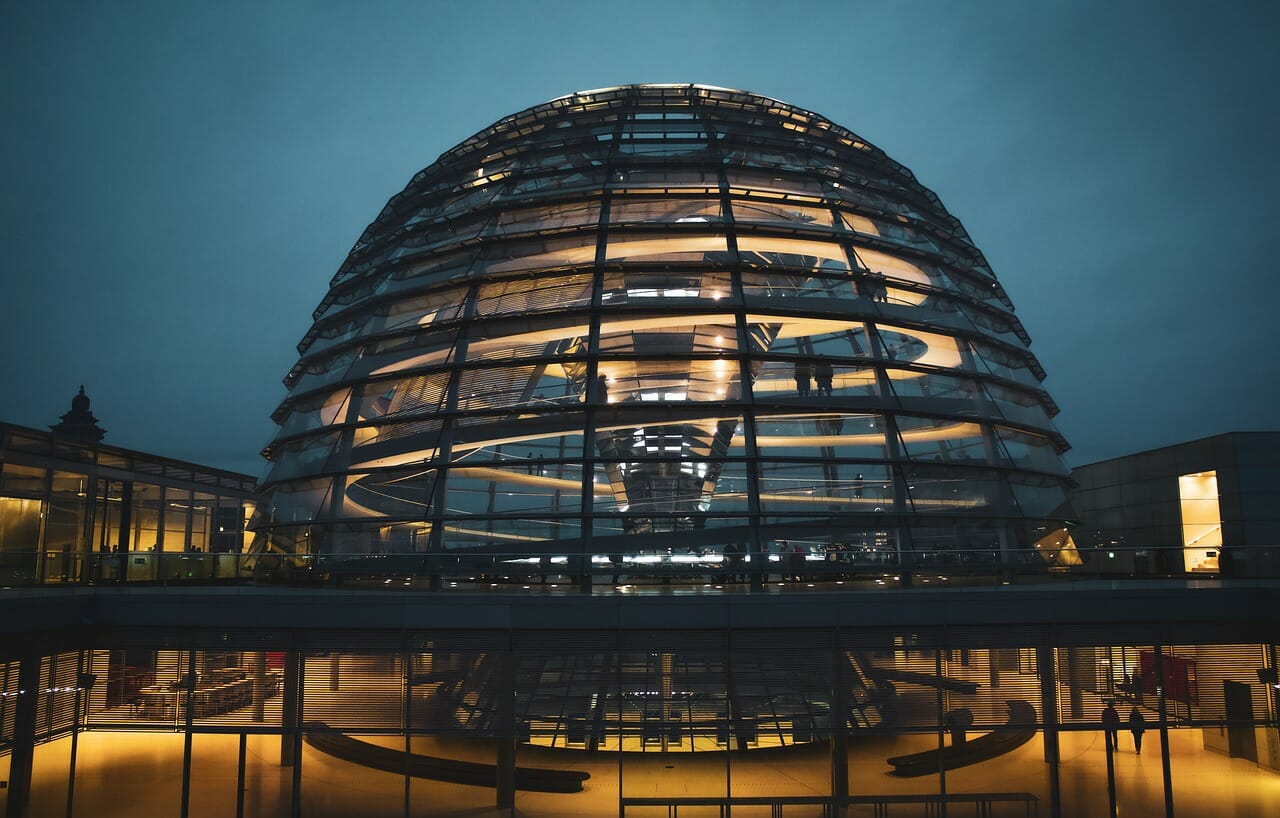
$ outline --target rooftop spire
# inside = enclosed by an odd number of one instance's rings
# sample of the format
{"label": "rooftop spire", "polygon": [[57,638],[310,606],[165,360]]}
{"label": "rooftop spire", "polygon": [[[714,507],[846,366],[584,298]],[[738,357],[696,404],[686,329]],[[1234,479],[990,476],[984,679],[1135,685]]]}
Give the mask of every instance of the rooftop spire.
{"label": "rooftop spire", "polygon": [[91,443],[101,442],[106,432],[98,426],[98,421],[90,409],[90,399],[85,393],[85,387],[81,385],[78,393],[71,399],[71,410],[62,415],[60,422],[50,427],[53,432],[64,437]]}

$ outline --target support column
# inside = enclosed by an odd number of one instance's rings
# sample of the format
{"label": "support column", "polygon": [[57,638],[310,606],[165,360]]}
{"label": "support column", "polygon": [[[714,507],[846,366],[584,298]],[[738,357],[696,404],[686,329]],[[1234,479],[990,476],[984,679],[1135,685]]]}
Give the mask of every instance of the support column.
{"label": "support column", "polygon": [[496,729],[497,745],[495,762],[496,770],[496,808],[501,809],[514,809],[516,760],[515,689],[515,658],[509,647],[499,658],[499,686],[496,713]]}
{"label": "support column", "polygon": [[29,813],[30,790],[34,751],[34,737],[40,677],[41,657],[36,655],[24,657],[20,660],[18,687],[19,692],[14,713],[14,735],[10,761],[9,786],[5,818],[25,818]]}
{"label": "support column", "polygon": [[832,650],[832,695],[830,733],[831,794],[836,811],[844,810],[847,806],[849,794],[848,761],[848,694],[847,659],[837,643]]}
{"label": "support column", "polygon": [[1058,705],[1057,684],[1054,660],[1054,648],[1046,646],[1036,647],[1037,671],[1040,678],[1042,703],[1043,724],[1044,757],[1048,767],[1048,778],[1051,818],[1061,818],[1060,780],[1059,775],[1060,754],[1058,724]]}
{"label": "support column", "polygon": [[251,660],[252,720],[257,723],[265,722],[265,706],[268,682],[266,666],[266,653],[262,651],[253,652]]}
{"label": "support column", "polygon": [[[937,736],[939,787],[939,794],[941,798],[941,815],[946,818],[947,812],[947,802],[946,771],[944,751],[946,746],[946,716],[943,687],[939,685],[935,691]],[[944,672],[942,664],[942,646],[934,646],[935,662],[935,676],[940,679],[944,677]]]}
{"label": "support column", "polygon": [[246,785],[247,733],[239,733],[238,748],[237,779],[236,812],[236,818],[244,818],[244,800]]}
{"label": "support column", "polygon": [[1174,818],[1174,810],[1170,758],[1168,741],[1167,694],[1167,683],[1162,649],[1160,645],[1155,645],[1154,650],[1158,689],[1158,719],[1161,744],[1161,757],[1166,818]]}
{"label": "support column", "polygon": [[1080,668],[1081,663],[1080,648],[1068,647],[1066,651],[1066,682],[1068,686],[1069,712],[1072,719],[1078,720],[1084,717],[1083,687]]}
{"label": "support column", "polygon": [[280,765],[284,767],[291,766],[294,762],[300,715],[301,659],[299,651],[291,647],[285,654],[282,705],[282,727]]}
{"label": "support column", "polygon": [[191,763],[192,755],[192,732],[195,704],[194,693],[197,677],[195,649],[189,649],[184,688],[182,695],[185,706],[183,763],[181,784],[180,817],[187,818],[189,814]]}

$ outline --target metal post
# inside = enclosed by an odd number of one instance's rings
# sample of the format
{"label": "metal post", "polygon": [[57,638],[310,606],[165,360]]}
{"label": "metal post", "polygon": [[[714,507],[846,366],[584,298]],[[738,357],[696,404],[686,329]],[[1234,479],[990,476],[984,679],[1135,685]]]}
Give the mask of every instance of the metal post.
{"label": "metal post", "polygon": [[1036,648],[1038,672],[1040,677],[1043,714],[1043,732],[1045,760],[1049,767],[1048,778],[1051,818],[1061,818],[1060,777],[1059,773],[1060,755],[1058,723],[1058,708],[1057,685],[1054,661],[1054,648],[1049,646],[1040,646]]}
{"label": "metal post", "polygon": [[85,653],[82,649],[78,654],[77,665],[77,677],[75,695],[75,706],[73,716],[69,768],[66,813],[67,818],[71,818],[73,814],[75,779],[78,745],[78,737],[81,715],[83,683],[86,679],[85,660]]}
{"label": "metal post", "polygon": [[302,757],[302,738],[300,730],[295,730],[292,749],[293,753],[292,763],[291,808],[292,818],[301,818]]}
{"label": "metal post", "polygon": [[848,710],[847,683],[845,670],[846,660],[844,654],[839,645],[838,633],[836,643],[833,647],[832,700],[830,721],[831,763],[831,792],[834,808],[839,809],[847,805],[849,793],[847,716]]}
{"label": "metal post", "polygon": [[196,651],[188,648],[187,677],[185,687],[186,712],[184,730],[184,747],[181,792],[180,814],[181,818],[187,818],[189,814],[190,782],[192,747],[192,732],[194,709],[194,694],[196,679]]}
{"label": "metal post", "polygon": [[290,648],[285,655],[282,706],[282,733],[280,765],[285,766],[292,764],[294,756],[293,745],[296,741],[296,731],[298,724],[298,713],[300,658],[297,649]]}
{"label": "metal post", "polygon": [[[938,737],[938,764],[939,772],[940,818],[947,818],[945,751],[944,696],[942,687],[940,684],[936,689],[936,713]],[[935,655],[935,673],[937,678],[943,678],[942,657],[942,650],[940,645],[934,647]]]}
{"label": "metal post", "polygon": [[1158,689],[1158,718],[1161,743],[1161,757],[1166,818],[1174,818],[1174,812],[1169,743],[1168,723],[1166,702],[1167,696],[1167,682],[1165,678],[1162,648],[1157,644],[1154,649]]}
{"label": "metal post", "polygon": [[14,713],[13,741],[10,758],[9,781],[9,790],[6,808],[6,818],[24,818],[28,815],[30,795],[31,776],[34,757],[34,738],[42,659],[39,655],[28,655],[21,659],[19,668],[18,695]]}
{"label": "metal post", "polygon": [[495,762],[496,766],[496,808],[514,810],[516,757],[515,705],[515,657],[509,641],[505,652],[500,656],[499,687],[496,712],[496,728],[497,745]]}
{"label": "metal post", "polygon": [[1117,818],[1117,802],[1114,767],[1114,749],[1111,730],[1104,726],[1104,739],[1106,758],[1109,813],[1109,818]]}
{"label": "metal post", "polygon": [[403,812],[405,818],[409,818],[411,806],[412,731],[412,715],[413,667],[412,654],[410,646],[406,638],[403,644],[401,653],[402,659],[402,682],[403,686],[402,703],[402,718],[405,736],[404,747],[405,756],[404,771]]}
{"label": "metal post", "polygon": [[236,818],[244,818],[244,804],[246,768],[247,733],[239,733],[238,754],[236,813]]}

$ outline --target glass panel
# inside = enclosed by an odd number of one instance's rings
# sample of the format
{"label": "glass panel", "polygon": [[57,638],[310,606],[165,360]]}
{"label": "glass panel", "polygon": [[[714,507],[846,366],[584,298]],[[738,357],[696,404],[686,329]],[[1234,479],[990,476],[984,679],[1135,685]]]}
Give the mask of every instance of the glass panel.
{"label": "glass panel", "polygon": [[[581,516],[551,517],[537,519],[495,518],[452,518],[444,520],[442,539],[444,550],[482,549],[491,563],[523,560],[522,567],[513,563],[512,573],[535,573],[538,555],[549,553],[561,554],[570,548],[576,552],[581,528]],[[474,485],[463,484],[454,498],[470,507],[483,506],[487,501],[479,490],[480,497],[469,496],[462,491],[474,489]],[[473,560],[461,564],[461,571],[493,573],[494,567],[486,562]],[[458,507],[450,506],[450,512]]]}
{"label": "glass panel", "polygon": [[615,190],[615,196],[619,192],[632,192],[650,190],[664,190],[669,193],[683,193],[716,195],[719,189],[718,174],[713,170],[704,170],[692,168],[663,167],[665,168],[625,168],[615,170],[609,186]]}
{"label": "glass panel", "polygon": [[1049,478],[1037,478],[1029,476],[1010,477],[1010,487],[1020,510],[1027,517],[1048,517],[1059,511],[1067,501],[1066,491],[1060,481]]}
{"label": "glass panel", "polygon": [[[272,523],[277,524],[302,522],[312,520],[319,516],[326,507],[329,498],[332,481],[329,477],[283,484],[273,487],[266,507]],[[176,550],[166,537],[165,550]]]}
{"label": "glass panel", "polygon": [[802,275],[745,271],[741,275],[742,284],[747,303],[759,305],[781,299],[805,298],[817,309],[821,309],[824,303],[828,303],[833,307],[858,296],[854,278],[842,275]]}
{"label": "glass panel", "polygon": [[195,492],[191,509],[191,534],[189,542],[189,550],[196,552],[207,552],[210,527],[215,498],[210,494]]}
{"label": "glass panel", "polygon": [[879,416],[831,412],[818,414],[776,415],[756,415],[756,444],[761,456],[772,458],[820,458],[827,461],[851,458],[880,459],[884,457],[885,447],[884,426]]}
{"label": "glass panel", "polygon": [[[442,426],[441,418],[426,418],[428,419],[406,422],[388,422],[380,426],[366,426],[355,429],[353,433],[353,448],[359,450],[360,460],[353,460],[350,465],[354,467],[371,468],[396,465],[402,463],[427,460],[435,456],[438,434]],[[379,444],[387,444],[384,457],[372,457],[380,450],[373,448]],[[400,441],[399,445],[391,445],[393,441]]]}
{"label": "glass panel", "polygon": [[893,504],[893,489],[886,467],[869,464],[836,465],[832,463],[809,463],[763,462],[760,467],[760,501],[762,511],[785,513],[810,513],[822,511],[859,512],[891,512]]}
{"label": "glass panel", "polygon": [[621,272],[605,272],[604,277],[604,290],[601,301],[606,305],[623,304],[633,304],[639,307],[670,303],[732,303],[731,272],[724,270],[690,271],[628,271]]}
{"label": "glass panel", "polygon": [[[685,360],[653,359],[601,361],[599,371],[606,379],[601,392],[608,404],[630,405],[651,403],[668,406],[689,402],[741,400],[737,362],[725,357]],[[628,344],[624,338],[615,338],[619,346],[636,346],[649,349],[670,345],[714,347],[717,342],[714,327],[700,327],[688,332],[638,335]]]}
{"label": "glass panel", "polygon": [[901,439],[910,457],[918,461],[925,461],[973,463],[1000,462],[1003,458],[987,447],[982,434],[982,427],[976,423],[900,415],[896,418]]}
{"label": "glass panel", "polygon": [[968,470],[951,470],[944,468],[915,465],[907,471],[908,488],[912,506],[916,512],[938,512],[969,513],[981,511],[998,514],[1007,504],[1004,500],[1005,493],[996,475]]}
{"label": "glass panel", "polygon": [[[831,670],[834,666],[831,651],[805,647],[803,638],[790,640],[766,633],[751,634],[752,650],[736,650],[732,656],[732,708],[728,716],[737,729],[733,748],[740,751],[729,755],[731,796],[744,797],[819,797],[831,794],[830,763],[815,763],[818,758],[825,758],[832,729],[833,693]],[[770,748],[789,748],[791,752],[759,752]]]}
{"label": "glass panel", "polygon": [[530,324],[529,328],[522,332],[504,332],[493,335],[486,335],[479,332],[467,343],[466,361],[494,360],[507,361],[543,357],[554,358],[582,357],[585,352],[585,339],[589,332],[585,317],[556,316],[544,318]]}
{"label": "glass panel", "polygon": [[605,261],[610,262],[727,262],[727,244],[724,234],[708,234],[700,235],[673,232],[662,234],[614,233],[610,234]]}
{"label": "glass panel", "polygon": [[284,444],[272,452],[273,463],[267,479],[269,483],[299,475],[321,470],[341,439],[341,432],[332,432],[293,440]]}
{"label": "glass panel", "polygon": [[162,490],[159,486],[135,483],[133,489],[132,527],[133,531],[129,541],[129,550],[156,550],[160,539],[160,519],[162,504]]}
{"label": "glass panel", "polygon": [[[548,818],[598,810],[583,805],[582,798],[592,798],[594,803],[617,805],[621,738],[619,717],[620,695],[615,653],[607,642],[592,652],[591,640],[576,633],[562,641],[553,634],[539,640],[528,655],[518,656],[514,710],[518,767],[546,770],[564,783],[559,792],[522,791],[518,794],[519,814]],[[576,792],[579,786],[588,792]],[[578,751],[566,754],[565,749]]]}
{"label": "glass panel", "polygon": [[575,265],[589,264],[594,261],[596,253],[596,238],[594,234],[589,235],[533,241],[528,240],[512,242],[490,248],[488,260],[484,261],[484,272],[488,274]]}
{"label": "glass panel", "polygon": [[867,217],[852,213],[842,211],[841,216],[845,225],[849,230],[871,236],[879,236],[880,232],[875,222]]}
{"label": "glass panel", "polygon": [[774,237],[745,233],[738,236],[738,250],[744,264],[756,267],[780,266],[806,268],[834,272],[849,271],[848,255],[843,245],[833,242]]}
{"label": "glass panel", "polygon": [[449,378],[448,373],[435,373],[392,381],[385,381],[366,385],[359,406],[356,420],[360,422],[380,419],[431,413],[440,409],[443,403]]}
{"label": "glass panel", "polygon": [[435,471],[420,469],[397,469],[364,474],[358,473],[347,475],[341,507],[334,514],[339,517],[377,517],[390,521],[404,519],[426,520],[429,515],[435,488]]}
{"label": "glass panel", "polygon": [[598,201],[585,201],[525,208],[507,211],[500,215],[495,233],[499,235],[523,232],[535,232],[598,224],[600,206]]}
{"label": "glass panel", "polygon": [[448,473],[446,507],[450,513],[508,514],[556,512],[578,512],[581,501],[581,467],[578,463],[564,464],[543,462],[534,464],[540,474],[532,474],[526,465],[507,467],[485,466],[454,466]]}
{"label": "glass panel", "polygon": [[726,168],[725,172],[731,193],[736,196],[754,195],[777,198],[797,196],[803,200],[815,201],[824,194],[822,185],[816,180],[800,176],[784,175],[761,171],[733,168]]}
{"label": "glass panel", "polygon": [[591,275],[575,275],[566,277],[510,280],[483,285],[480,289],[476,304],[477,316],[512,314],[522,315],[537,312],[562,310],[577,306],[588,306],[591,302]]}
{"label": "glass panel", "polygon": [[25,466],[13,463],[2,463],[0,471],[0,489],[7,493],[34,495],[42,495],[44,491],[44,484],[47,471],[41,468]]}
{"label": "glass panel", "polygon": [[506,368],[474,369],[463,372],[459,380],[457,408],[462,412],[490,409],[533,406],[546,407],[579,404],[582,399],[582,383],[575,381],[565,365],[554,363],[533,366]]}
{"label": "glass panel", "polygon": [[[626,651],[619,656],[622,693],[617,704],[623,752],[620,772],[623,797],[725,797],[728,786],[726,763],[719,753],[700,763],[699,752],[731,742],[727,689],[727,663],[723,652],[706,645],[680,651],[660,649]],[[748,739],[753,720],[737,719],[743,737]],[[669,774],[681,766],[687,771],[682,775]]]}
{"label": "glass panel", "polygon": [[809,361],[771,360],[756,362],[752,365],[756,375],[752,390],[758,400],[774,401],[778,399],[803,398],[810,402],[814,397],[874,397],[878,394],[875,370],[868,366],[856,366]]}
{"label": "glass panel", "polygon": [[974,342],[970,342],[977,371],[991,374],[1039,388],[1039,381],[1029,370],[1024,358],[1010,351]]}
{"label": "glass panel", "polygon": [[669,223],[692,224],[723,221],[721,202],[717,199],[640,199],[616,197],[611,204],[610,219],[611,223]]}
{"label": "glass panel", "polygon": [[1178,479],[1184,565],[1187,571],[1215,572],[1220,569],[1219,553],[1223,545],[1222,522],[1219,501],[1218,481],[1216,470],[1190,474],[1180,475]]}
{"label": "glass panel", "polygon": [[732,203],[735,222],[742,223],[778,224],[790,227],[801,225],[830,228],[833,224],[831,211],[825,208],[813,207],[774,201],[754,201],[738,199]]}
{"label": "glass panel", "polygon": [[1066,475],[1066,471],[1050,440],[1046,437],[997,425],[994,429],[1000,439],[1011,462],[1017,467]]}
{"label": "glass panel", "polygon": [[351,391],[349,387],[327,394],[321,394],[297,403],[291,408],[290,413],[281,427],[280,436],[290,435],[345,421]]}

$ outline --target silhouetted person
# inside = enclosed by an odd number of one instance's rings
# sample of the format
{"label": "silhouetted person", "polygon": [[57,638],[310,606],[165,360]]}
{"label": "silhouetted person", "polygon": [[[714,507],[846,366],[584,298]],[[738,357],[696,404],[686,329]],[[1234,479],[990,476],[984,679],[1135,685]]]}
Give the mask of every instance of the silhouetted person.
{"label": "silhouetted person", "polygon": [[1108,700],[1104,709],[1101,715],[1102,723],[1104,727],[1107,751],[1111,751],[1117,747],[1118,731],[1120,727],[1120,717],[1112,701]]}
{"label": "silhouetted person", "polygon": [[1220,546],[1218,550],[1218,560],[1219,576],[1222,578],[1231,578],[1235,576],[1234,554],[1229,550]]}
{"label": "silhouetted person", "polygon": [[1145,719],[1138,708],[1132,708],[1128,718],[1129,729],[1133,736],[1135,751],[1136,755],[1141,753],[1142,737],[1145,730]]}
{"label": "silhouetted person", "polygon": [[796,582],[804,582],[805,560],[805,552],[801,545],[797,544],[792,547],[792,553],[788,556],[790,560],[791,566],[792,579]]}
{"label": "silhouetted person", "polygon": [[828,396],[832,395],[834,371],[832,365],[825,361],[820,361],[815,364],[814,373],[818,394]]}
{"label": "silhouetted person", "polygon": [[887,286],[884,275],[878,272],[871,274],[871,286],[874,300],[881,302],[888,302]]}
{"label": "silhouetted person", "polygon": [[798,361],[794,367],[794,378],[798,396],[803,397],[809,397],[811,390],[811,368],[808,361]]}
{"label": "silhouetted person", "polygon": [[728,543],[724,548],[723,553],[726,566],[728,570],[727,577],[727,581],[731,583],[742,581],[743,575],[744,556],[741,546],[735,543]]}

